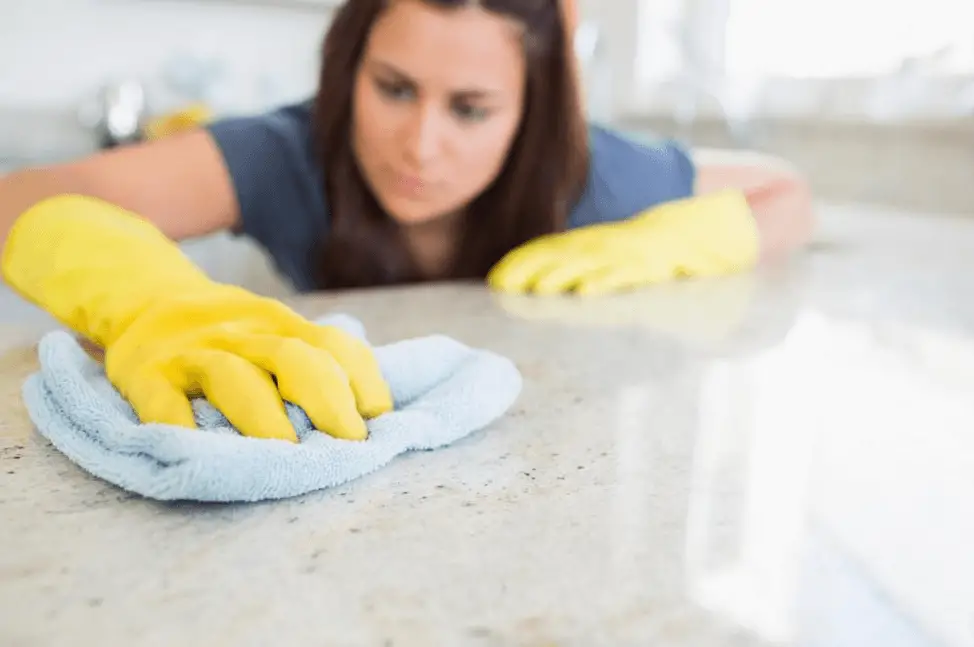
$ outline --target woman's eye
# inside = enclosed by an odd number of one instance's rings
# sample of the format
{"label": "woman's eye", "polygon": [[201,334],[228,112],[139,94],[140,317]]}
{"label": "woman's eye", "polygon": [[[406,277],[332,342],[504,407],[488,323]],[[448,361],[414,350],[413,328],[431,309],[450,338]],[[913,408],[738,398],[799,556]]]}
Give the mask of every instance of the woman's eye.
{"label": "woman's eye", "polygon": [[403,100],[412,98],[413,93],[411,88],[403,84],[381,81],[377,81],[376,83],[381,93],[385,96],[394,100]]}
{"label": "woman's eye", "polygon": [[482,108],[464,103],[460,103],[453,106],[453,110],[457,117],[465,121],[482,121],[488,116],[489,112]]}

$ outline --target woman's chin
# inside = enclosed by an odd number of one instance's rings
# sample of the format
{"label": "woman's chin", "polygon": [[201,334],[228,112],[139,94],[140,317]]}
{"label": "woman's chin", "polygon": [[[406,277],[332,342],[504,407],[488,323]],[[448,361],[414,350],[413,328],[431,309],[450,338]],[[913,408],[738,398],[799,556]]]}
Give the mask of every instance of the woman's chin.
{"label": "woman's chin", "polygon": [[381,201],[383,208],[395,222],[403,226],[418,226],[440,220],[446,212],[438,205],[415,199],[406,199],[396,196]]}

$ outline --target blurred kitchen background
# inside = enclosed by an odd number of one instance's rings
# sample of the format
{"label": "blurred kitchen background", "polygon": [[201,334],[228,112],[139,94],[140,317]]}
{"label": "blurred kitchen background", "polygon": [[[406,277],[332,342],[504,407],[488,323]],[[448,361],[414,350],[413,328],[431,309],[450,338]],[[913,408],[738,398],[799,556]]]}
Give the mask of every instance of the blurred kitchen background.
{"label": "blurred kitchen background", "polygon": [[[787,157],[809,175],[820,199],[833,202],[880,205],[921,212],[974,213],[974,2],[967,0],[634,0],[581,0],[583,23],[575,38],[583,69],[591,119],[620,127],[638,137],[675,136],[696,146],[762,149]],[[314,91],[320,42],[338,0],[0,0],[0,172],[82,156],[116,139],[122,143],[149,120],[189,107],[202,106],[214,116],[259,111],[308,96]],[[187,244],[187,250],[212,274],[268,293],[283,290],[255,249],[240,253],[249,243],[220,236]],[[106,105],[116,110],[106,128]]]}

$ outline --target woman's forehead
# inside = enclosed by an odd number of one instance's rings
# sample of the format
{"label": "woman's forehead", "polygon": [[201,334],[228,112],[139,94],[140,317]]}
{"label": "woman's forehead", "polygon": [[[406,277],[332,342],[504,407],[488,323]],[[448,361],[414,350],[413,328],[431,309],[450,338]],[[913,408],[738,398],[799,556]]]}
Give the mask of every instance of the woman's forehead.
{"label": "woman's forehead", "polygon": [[472,5],[471,9],[445,10],[420,0],[394,0],[373,28],[366,54],[369,63],[380,63],[401,73],[415,82],[445,91],[458,91],[464,88],[500,91],[521,83],[524,63],[519,31],[508,20]]}

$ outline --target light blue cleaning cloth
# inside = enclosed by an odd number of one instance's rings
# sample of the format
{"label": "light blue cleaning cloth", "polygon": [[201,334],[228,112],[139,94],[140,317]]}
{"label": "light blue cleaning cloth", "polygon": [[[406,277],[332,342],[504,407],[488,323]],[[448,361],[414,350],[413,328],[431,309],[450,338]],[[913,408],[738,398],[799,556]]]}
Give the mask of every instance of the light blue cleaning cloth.
{"label": "light blue cleaning cloth", "polygon": [[[378,469],[406,451],[438,449],[491,424],[507,411],[519,396],[523,379],[512,361],[488,351],[473,349],[449,337],[437,335],[412,339],[374,348],[380,367],[390,386],[396,409],[368,422],[369,438],[364,441],[343,441],[314,429],[301,408],[287,403],[288,412],[300,443],[242,437],[214,407],[202,398],[193,401],[199,431],[163,424],[141,424],[130,406],[107,380],[101,364],[90,357],[68,332],[58,331],[47,334],[39,344],[40,370],[28,378],[22,392],[29,415],[40,433],[75,463],[92,474],[125,489],[157,500],[190,500],[208,502],[249,502],[290,497],[342,484]],[[366,334],[360,322],[346,315],[333,315],[317,321],[321,324],[336,325],[364,340]]]}

